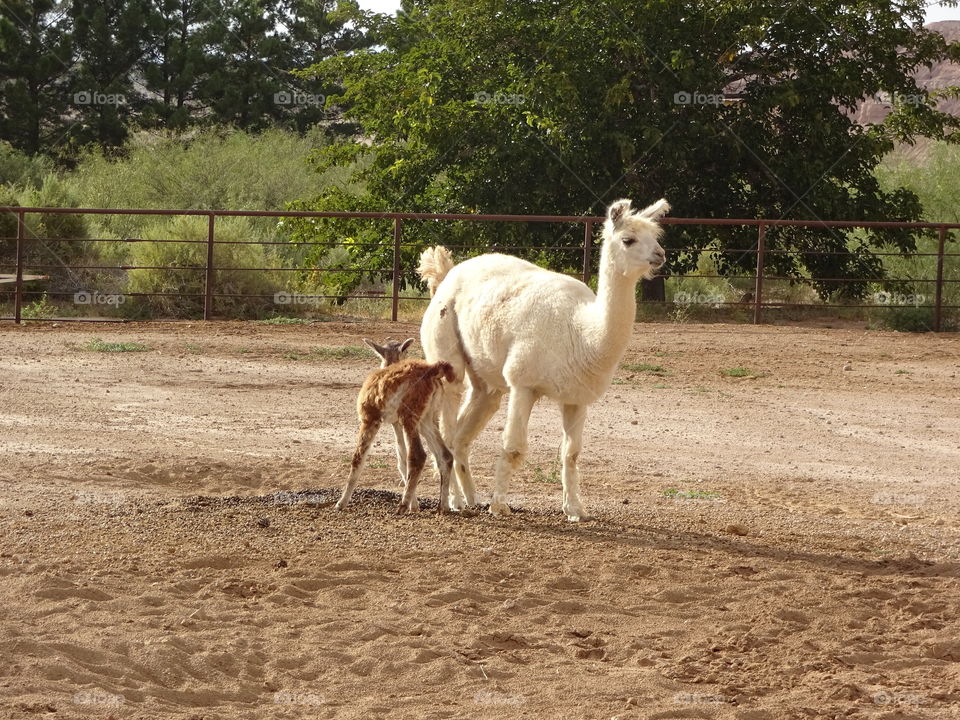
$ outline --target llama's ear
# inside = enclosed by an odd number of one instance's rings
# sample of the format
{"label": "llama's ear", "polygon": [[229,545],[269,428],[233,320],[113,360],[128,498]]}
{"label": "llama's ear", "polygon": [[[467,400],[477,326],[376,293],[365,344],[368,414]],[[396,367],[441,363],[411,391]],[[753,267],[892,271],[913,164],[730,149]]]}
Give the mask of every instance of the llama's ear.
{"label": "llama's ear", "polygon": [[385,348],[382,347],[371,340],[366,338],[362,338],[362,341],[377,353],[381,358],[384,357]]}
{"label": "llama's ear", "polygon": [[415,338],[408,338],[401,344],[400,349],[401,354],[405,353],[411,345],[415,342]]}
{"label": "llama's ear", "polygon": [[668,213],[670,209],[670,205],[666,199],[661,198],[661,199],[646,208],[639,213],[641,216],[651,220],[656,220]]}
{"label": "llama's ear", "polygon": [[628,213],[631,207],[631,201],[628,199],[622,199],[615,202],[609,206],[607,214],[608,219],[612,222],[614,226],[619,225]]}

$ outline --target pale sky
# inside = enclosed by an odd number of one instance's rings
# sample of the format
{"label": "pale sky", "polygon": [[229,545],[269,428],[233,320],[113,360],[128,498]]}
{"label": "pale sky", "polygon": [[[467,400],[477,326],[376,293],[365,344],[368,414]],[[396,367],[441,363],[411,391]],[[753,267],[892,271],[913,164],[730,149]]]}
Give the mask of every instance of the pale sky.
{"label": "pale sky", "polygon": [[[960,20],[960,8],[947,8],[941,7],[939,3],[930,3],[927,12],[927,22],[933,22],[945,20]],[[384,13],[394,13],[400,4],[400,0],[359,0],[359,4],[362,8]]]}

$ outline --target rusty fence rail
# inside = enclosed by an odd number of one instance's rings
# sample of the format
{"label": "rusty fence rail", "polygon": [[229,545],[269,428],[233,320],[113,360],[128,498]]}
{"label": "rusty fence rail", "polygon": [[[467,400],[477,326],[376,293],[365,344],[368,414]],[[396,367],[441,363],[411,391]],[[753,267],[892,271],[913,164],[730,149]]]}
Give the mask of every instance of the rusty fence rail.
{"label": "rusty fence rail", "polygon": [[[214,249],[219,244],[294,245],[287,242],[254,241],[242,242],[216,240],[216,219],[230,217],[263,218],[367,219],[393,221],[393,267],[381,269],[392,276],[391,317],[397,321],[400,299],[422,299],[401,297],[402,272],[401,248],[412,246],[403,242],[404,220],[542,223],[583,225],[582,245],[548,249],[574,249],[582,251],[582,270],[579,276],[586,284],[591,280],[595,229],[605,218],[597,216],[503,215],[394,212],[345,212],[204,210],[0,207],[0,215],[16,216],[15,274],[5,279],[13,284],[14,315],[0,318],[20,323],[23,318],[24,289],[27,245],[36,238],[28,238],[26,216],[34,214],[173,216],[199,216],[207,218],[207,237],[205,241],[175,240],[152,242],[202,243],[207,246],[204,266],[179,267],[118,265],[84,266],[75,269],[118,270],[193,270],[203,272],[203,319],[213,319],[215,297],[235,296],[215,292],[216,267]],[[919,257],[936,257],[936,269],[934,278],[911,278],[908,282],[935,284],[933,305],[918,305],[933,310],[933,330],[940,331],[943,326],[943,311],[960,307],[944,304],[944,286],[957,280],[945,279],[945,258],[960,257],[960,253],[946,253],[947,234],[960,228],[960,223],[796,220],[753,218],[687,218],[667,217],[660,221],[663,225],[726,226],[757,227],[756,243],[753,247],[737,249],[697,248],[694,252],[718,253],[731,252],[756,255],[751,304],[754,323],[762,323],[764,308],[789,306],[780,302],[766,302],[764,297],[765,281],[797,279],[766,274],[767,257],[775,253],[812,255],[849,254],[842,251],[793,251],[768,249],[767,230],[778,227],[801,227],[815,229],[902,229],[937,231],[937,252],[931,253],[876,252],[876,256]],[[231,267],[230,271],[283,271],[358,272],[349,268]],[[874,305],[803,303],[792,307],[828,308],[879,307]],[[143,242],[140,238],[114,239],[77,238],[94,242]],[[731,277],[718,275],[689,274],[669,276],[674,279]],[[201,296],[196,293],[129,293],[135,295]],[[870,278],[819,278],[839,282],[866,282]],[[337,243],[296,243],[300,247],[312,245],[333,246]],[[451,245],[455,249],[482,249],[481,246]],[[90,321],[90,318],[60,318],[59,321]],[[57,266],[32,264],[28,267],[43,269]],[[320,299],[340,296],[310,295]],[[723,302],[718,305],[745,305]],[[263,296],[243,295],[250,298]]]}

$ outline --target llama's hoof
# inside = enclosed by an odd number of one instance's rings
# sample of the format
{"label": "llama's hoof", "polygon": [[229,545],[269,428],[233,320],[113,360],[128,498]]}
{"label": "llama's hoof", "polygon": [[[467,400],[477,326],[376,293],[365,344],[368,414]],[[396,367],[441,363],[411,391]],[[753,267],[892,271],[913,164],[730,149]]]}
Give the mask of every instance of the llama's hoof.
{"label": "llama's hoof", "polygon": [[512,511],[507,503],[499,502],[497,503],[491,502],[489,509],[490,514],[499,517],[506,517],[512,515]]}
{"label": "llama's hoof", "polygon": [[338,501],[334,506],[337,511],[342,511],[346,508],[346,503],[341,502],[343,501]]}
{"label": "llama's hoof", "polygon": [[581,509],[582,510],[566,510],[565,513],[569,522],[576,522],[580,523],[593,521],[593,517],[589,515]]}

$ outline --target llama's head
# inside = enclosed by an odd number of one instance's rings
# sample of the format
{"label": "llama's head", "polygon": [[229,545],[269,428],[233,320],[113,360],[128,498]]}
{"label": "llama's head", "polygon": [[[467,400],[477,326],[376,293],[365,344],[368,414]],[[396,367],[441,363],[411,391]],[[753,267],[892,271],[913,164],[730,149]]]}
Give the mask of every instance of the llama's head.
{"label": "llama's head", "polygon": [[388,340],[384,345],[380,345],[367,338],[363,338],[363,342],[376,352],[381,357],[381,368],[384,368],[401,360],[414,341],[414,338],[409,338],[403,341],[398,341]]}
{"label": "llama's head", "polygon": [[665,251],[658,242],[663,230],[657,220],[669,211],[670,205],[664,198],[638,212],[631,208],[631,200],[625,199],[616,201],[608,208],[607,217],[604,226],[604,249],[613,262],[613,266],[625,275],[635,278],[652,278],[656,272],[665,262]]}

